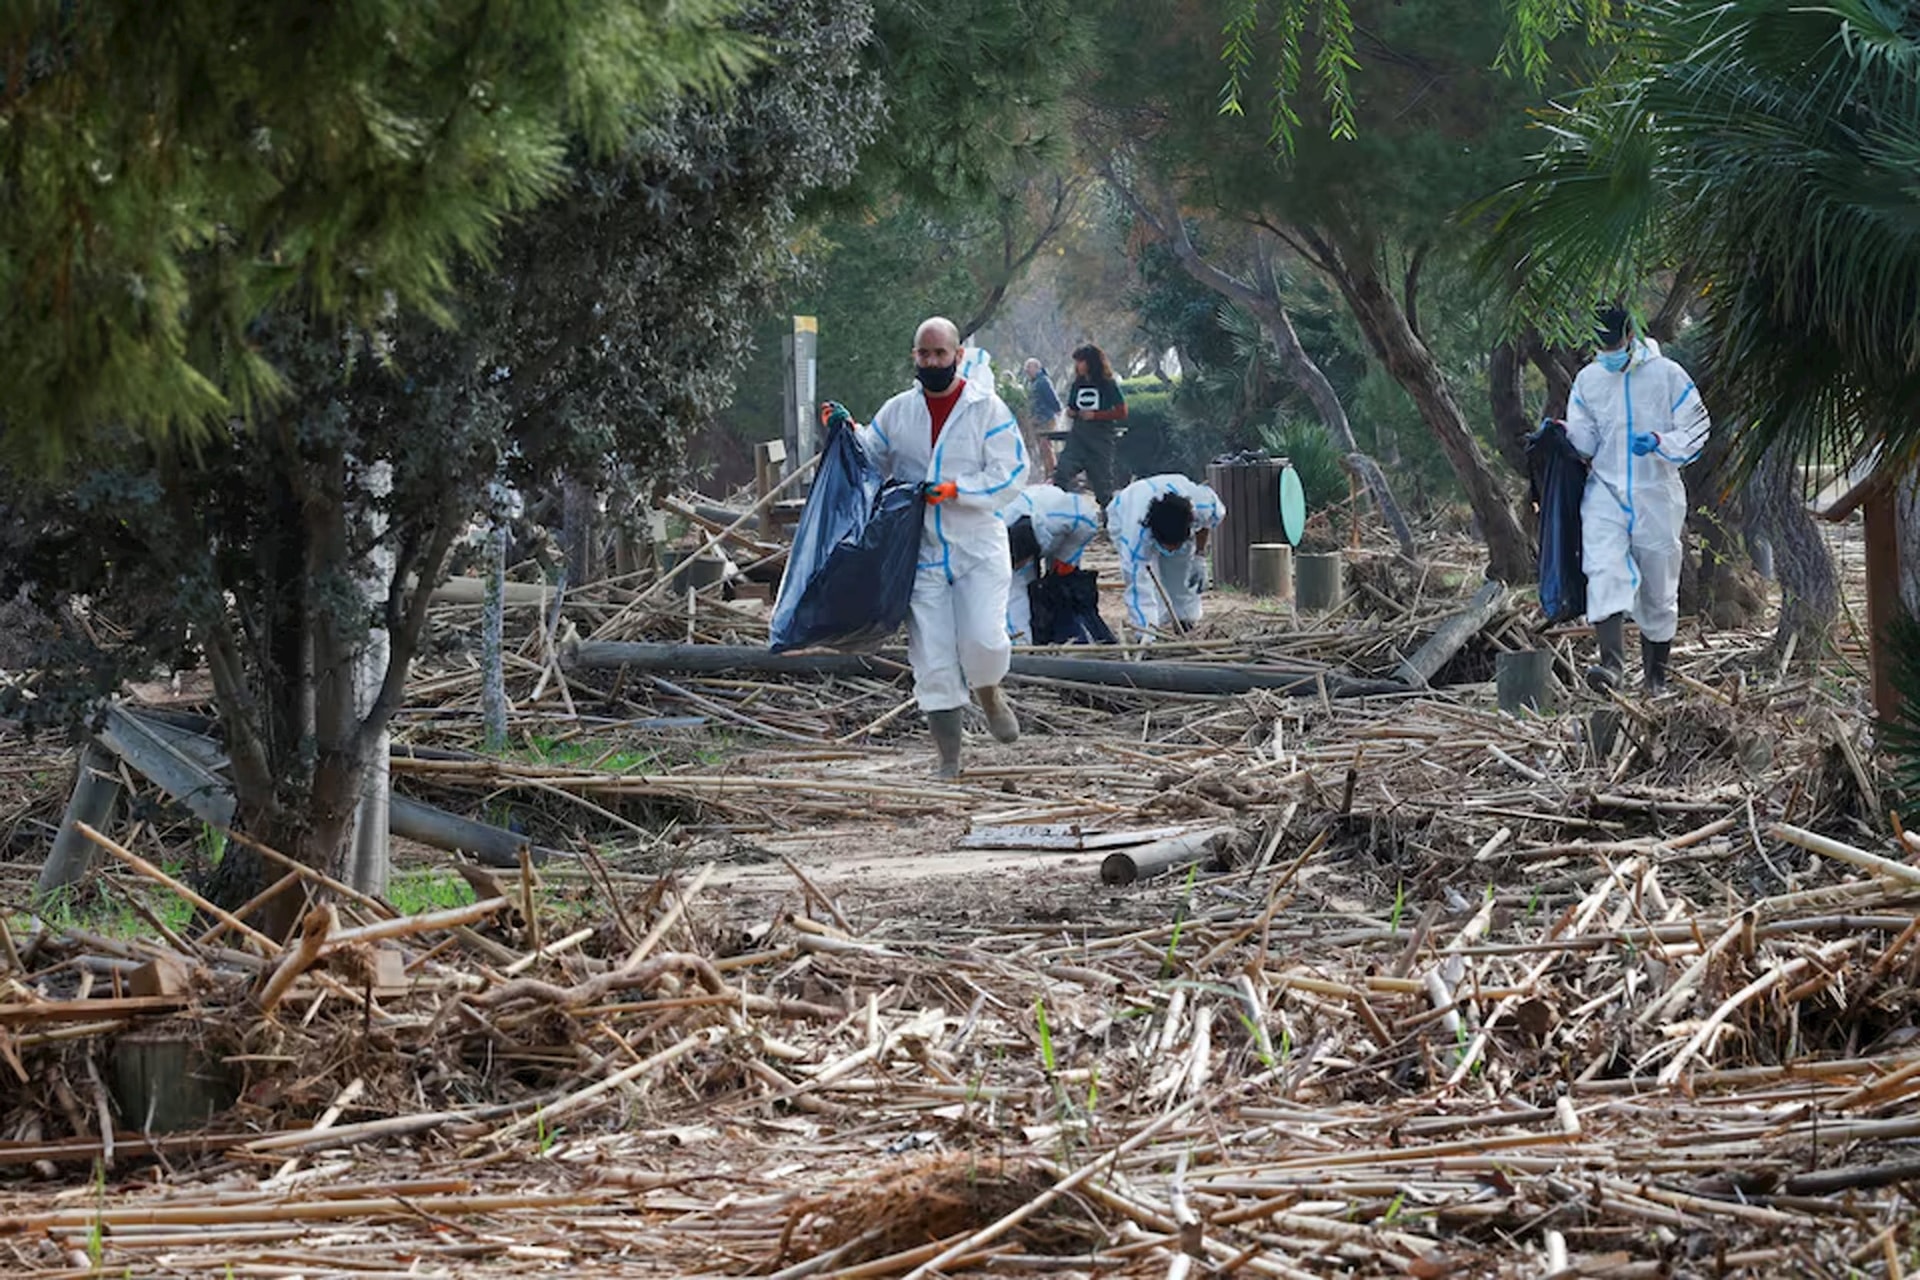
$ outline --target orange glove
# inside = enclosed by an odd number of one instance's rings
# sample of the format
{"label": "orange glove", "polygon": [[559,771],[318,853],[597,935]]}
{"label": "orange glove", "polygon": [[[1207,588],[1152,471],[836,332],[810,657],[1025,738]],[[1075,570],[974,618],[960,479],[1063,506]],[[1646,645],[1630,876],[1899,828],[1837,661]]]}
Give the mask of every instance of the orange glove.
{"label": "orange glove", "polygon": [[957,495],[957,483],[950,481],[935,483],[931,483],[923,485],[923,494],[928,505],[935,505],[954,499]]}
{"label": "orange glove", "polygon": [[1053,576],[1064,576],[1076,572],[1076,566],[1067,562],[1057,560],[1053,562],[1051,572]]}

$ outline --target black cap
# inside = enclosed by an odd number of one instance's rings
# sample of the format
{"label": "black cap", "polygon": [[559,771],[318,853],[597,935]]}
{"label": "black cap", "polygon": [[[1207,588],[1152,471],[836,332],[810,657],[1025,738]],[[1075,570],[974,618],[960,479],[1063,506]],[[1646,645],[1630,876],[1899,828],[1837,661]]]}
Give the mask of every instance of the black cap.
{"label": "black cap", "polygon": [[1595,340],[1600,349],[1609,349],[1619,346],[1625,336],[1629,320],[1628,314],[1623,308],[1609,305],[1601,307],[1596,311],[1595,328]]}

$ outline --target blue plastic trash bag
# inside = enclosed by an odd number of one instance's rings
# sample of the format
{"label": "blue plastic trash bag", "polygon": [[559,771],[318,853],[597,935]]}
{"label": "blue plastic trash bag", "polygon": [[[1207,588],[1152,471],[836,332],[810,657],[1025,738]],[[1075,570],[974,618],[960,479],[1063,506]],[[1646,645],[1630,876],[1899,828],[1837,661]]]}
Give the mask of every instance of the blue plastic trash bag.
{"label": "blue plastic trash bag", "polygon": [[1047,574],[1028,585],[1033,643],[1045,645],[1064,644],[1115,644],[1116,638],[1099,613],[1097,572],[1083,569],[1069,574]]}
{"label": "blue plastic trash bag", "polygon": [[774,653],[809,647],[864,648],[877,645],[902,625],[908,615],[918,557],[924,503],[915,484],[886,482],[851,430],[832,430],[792,543],[770,627],[770,646]]}
{"label": "blue plastic trash bag", "polygon": [[1568,440],[1563,424],[1549,420],[1527,443],[1532,499],[1538,510],[1539,590],[1542,609],[1549,623],[1561,623],[1586,614],[1586,579],[1583,568],[1581,506],[1587,478],[1587,465]]}

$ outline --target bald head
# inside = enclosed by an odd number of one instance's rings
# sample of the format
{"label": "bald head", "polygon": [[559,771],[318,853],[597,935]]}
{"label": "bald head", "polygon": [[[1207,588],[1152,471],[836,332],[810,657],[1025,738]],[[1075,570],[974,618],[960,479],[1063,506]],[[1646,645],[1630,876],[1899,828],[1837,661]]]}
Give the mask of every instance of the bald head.
{"label": "bald head", "polygon": [[915,340],[916,348],[928,344],[929,340],[938,340],[951,349],[956,350],[960,347],[961,341],[957,326],[949,319],[939,316],[934,316],[923,321],[916,331]]}
{"label": "bald head", "polygon": [[916,332],[913,354],[917,380],[926,394],[938,396],[952,394],[956,391],[955,378],[961,347],[957,327],[944,317],[932,317],[921,323]]}

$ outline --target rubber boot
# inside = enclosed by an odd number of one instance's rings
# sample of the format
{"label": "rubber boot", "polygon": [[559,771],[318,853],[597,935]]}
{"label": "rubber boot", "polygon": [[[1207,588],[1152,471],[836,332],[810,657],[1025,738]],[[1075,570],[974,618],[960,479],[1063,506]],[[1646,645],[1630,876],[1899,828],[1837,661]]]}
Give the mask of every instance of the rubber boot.
{"label": "rubber boot", "polygon": [[1589,687],[1602,694],[1619,689],[1624,681],[1625,649],[1624,614],[1616,614],[1595,624],[1600,653],[1599,662],[1586,670],[1586,679]]}
{"label": "rubber boot", "polygon": [[959,708],[927,712],[925,716],[938,753],[937,777],[943,779],[957,778],[961,772],[963,711]]}
{"label": "rubber boot", "polygon": [[1642,654],[1643,674],[1646,691],[1651,695],[1659,695],[1668,691],[1667,673],[1672,641],[1651,641],[1642,636]]}
{"label": "rubber boot", "polygon": [[995,740],[1003,744],[1015,743],[1020,737],[1019,726],[1009,701],[1000,685],[980,687],[975,693],[981,707],[986,715],[991,733]]}

